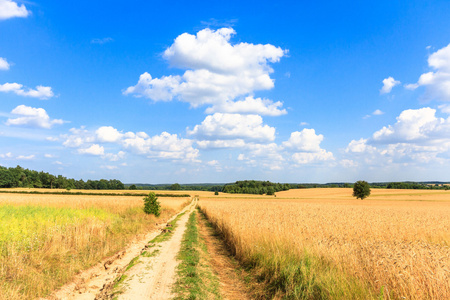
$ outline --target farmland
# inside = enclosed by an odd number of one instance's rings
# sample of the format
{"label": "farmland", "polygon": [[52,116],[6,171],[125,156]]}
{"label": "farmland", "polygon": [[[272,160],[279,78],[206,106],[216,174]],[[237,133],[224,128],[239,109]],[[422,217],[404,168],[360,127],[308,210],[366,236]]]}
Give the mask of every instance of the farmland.
{"label": "farmland", "polygon": [[163,208],[161,216],[157,219],[153,216],[146,215],[142,210],[143,204],[142,197],[118,196],[61,195],[2,194],[0,196],[0,299],[28,299],[46,295],[71,279],[74,275],[122,249],[132,240],[155,228],[155,222],[162,222],[178,211],[188,202],[190,198],[159,198]]}
{"label": "farmland", "polygon": [[202,197],[198,205],[224,237],[241,263],[250,269],[255,278],[265,283],[263,297],[355,299],[383,298],[388,299],[450,299],[450,193],[443,191],[373,190],[371,196],[362,202],[351,197],[352,189],[309,189],[305,190],[293,190],[276,193],[276,197],[220,194],[214,197]]}

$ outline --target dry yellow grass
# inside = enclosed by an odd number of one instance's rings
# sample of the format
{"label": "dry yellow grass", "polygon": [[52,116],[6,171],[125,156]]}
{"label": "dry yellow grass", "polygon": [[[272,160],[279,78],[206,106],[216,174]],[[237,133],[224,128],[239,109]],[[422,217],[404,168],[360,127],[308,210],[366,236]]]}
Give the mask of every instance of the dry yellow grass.
{"label": "dry yellow grass", "polygon": [[[72,195],[20,194],[2,194],[0,196],[0,205],[34,205],[52,207],[61,207],[81,209],[90,208],[94,207],[106,210],[109,212],[116,213],[124,212],[126,209],[143,207],[143,197],[139,196],[135,197],[125,196],[112,196]],[[176,197],[172,198],[168,197],[161,197],[157,199],[164,207],[176,210],[180,210],[180,207],[191,198],[185,197]]]}
{"label": "dry yellow grass", "polygon": [[159,198],[163,209],[161,216],[156,218],[143,212],[143,197],[118,196],[60,195],[0,194],[0,217],[2,221],[0,229],[0,299],[29,299],[45,295],[70,280],[73,275],[122,249],[132,240],[154,228],[156,222],[162,223],[183,207],[190,198]]}
{"label": "dry yellow grass", "polygon": [[215,198],[201,198],[200,204],[202,209],[226,236],[242,260],[258,257],[262,259],[273,259],[276,253],[301,259],[307,253],[337,269],[337,274],[345,274],[338,284],[356,279],[363,285],[367,283],[369,289],[352,292],[353,287],[344,287],[337,292],[332,279],[320,279],[324,294],[332,298],[377,298],[382,291],[385,298],[402,299],[450,299],[450,192],[437,191],[387,190],[372,190],[372,195],[364,201],[357,200],[351,196],[351,189],[309,189],[305,190],[294,190],[277,193],[276,197],[261,196],[257,199],[245,198],[221,198],[229,195],[222,195]]}

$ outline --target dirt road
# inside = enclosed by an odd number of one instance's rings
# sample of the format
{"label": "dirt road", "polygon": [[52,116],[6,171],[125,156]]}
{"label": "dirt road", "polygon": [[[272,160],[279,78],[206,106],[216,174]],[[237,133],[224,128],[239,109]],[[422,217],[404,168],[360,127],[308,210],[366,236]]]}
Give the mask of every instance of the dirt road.
{"label": "dirt road", "polygon": [[120,284],[119,289],[121,289],[118,299],[129,300],[152,299],[168,299],[172,298],[172,286],[175,281],[176,269],[178,262],[176,258],[178,252],[179,252],[183,235],[186,229],[186,224],[190,214],[194,209],[196,202],[194,201],[184,215],[178,220],[177,225],[171,238],[167,241],[158,243],[157,248],[151,253],[156,253],[150,257],[141,256],[138,263],[125,273],[126,279]]}
{"label": "dirt road", "polygon": [[[171,299],[171,286],[174,281],[177,263],[176,256],[180,248],[181,240],[186,227],[186,223],[190,213],[194,210],[198,200],[194,200],[191,204],[185,208],[181,213],[186,212],[177,222],[178,226],[170,240],[160,243],[154,256],[150,257],[139,256],[150,240],[152,240],[160,234],[166,227],[164,223],[159,230],[150,233],[143,239],[134,243],[115,256],[80,274],[74,281],[55,292],[46,299],[53,300],[81,300],[110,299],[113,292],[115,283],[118,278],[128,278],[119,285],[123,290],[123,294],[119,294],[119,299]],[[128,270],[126,270],[131,261],[137,257],[139,257],[137,264]]]}

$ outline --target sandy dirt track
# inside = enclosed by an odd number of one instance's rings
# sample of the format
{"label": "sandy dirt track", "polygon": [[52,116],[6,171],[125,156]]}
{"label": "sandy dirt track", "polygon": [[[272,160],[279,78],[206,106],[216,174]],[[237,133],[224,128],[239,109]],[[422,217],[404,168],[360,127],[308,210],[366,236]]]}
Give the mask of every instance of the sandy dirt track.
{"label": "sandy dirt track", "polygon": [[167,241],[158,243],[155,256],[151,257],[139,257],[139,263],[126,272],[127,279],[121,284],[122,292],[117,299],[129,300],[152,299],[169,299],[173,297],[172,292],[172,285],[174,284],[176,276],[176,268],[178,264],[176,257],[180,249],[182,239],[189,216],[195,207],[196,201],[194,200],[184,215],[177,221],[177,226],[174,230],[172,237]]}
{"label": "sandy dirt track", "polygon": [[[194,200],[191,204],[184,208],[180,213],[187,212],[178,220],[178,226],[175,230],[174,234],[169,241],[160,243],[161,247],[159,251],[160,255],[149,258],[143,258],[146,260],[150,259],[148,262],[140,263],[127,271],[127,275],[131,283],[125,282],[126,291],[120,299],[166,299],[170,298],[171,285],[174,279],[175,271],[177,264],[175,257],[179,250],[182,236],[184,232],[189,215],[193,210],[197,202]],[[114,284],[114,281],[124,273],[131,260],[140,255],[149,241],[153,239],[161,233],[161,229],[166,228],[166,224],[162,224],[159,229],[149,233],[142,239],[133,243],[123,251],[116,255],[83,272],[75,278],[73,282],[64,286],[44,299],[51,300],[81,300],[110,299],[110,293]],[[140,282],[144,281],[155,287],[145,290],[150,296],[143,295],[144,298],[139,298],[137,289],[142,289]],[[143,278],[142,275],[137,276],[133,276],[136,270],[140,269],[145,265],[146,276],[150,278]],[[166,297],[162,295],[159,291],[170,294]],[[176,218],[177,214],[168,221],[169,222]],[[135,278],[138,280],[139,284],[134,283]],[[171,242],[178,239],[178,242]],[[153,294],[156,298],[152,298]]]}

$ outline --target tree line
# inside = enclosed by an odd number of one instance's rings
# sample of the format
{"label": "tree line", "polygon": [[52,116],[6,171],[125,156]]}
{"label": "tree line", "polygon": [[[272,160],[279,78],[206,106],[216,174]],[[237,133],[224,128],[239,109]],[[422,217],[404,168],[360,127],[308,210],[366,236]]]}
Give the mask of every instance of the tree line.
{"label": "tree line", "polygon": [[0,188],[13,188],[17,187],[34,188],[42,188],[73,189],[100,190],[120,190],[125,189],[125,185],[119,180],[114,179],[110,180],[103,179],[97,180],[87,180],[86,182],[82,180],[69,179],[61,175],[55,176],[46,172],[40,172],[23,168],[19,166],[12,168],[7,168],[0,165]]}
{"label": "tree line", "polygon": [[288,190],[291,188],[290,184],[273,183],[269,181],[264,181],[247,180],[243,181],[236,181],[235,183],[224,185],[222,192],[227,193],[255,194],[263,194],[272,195],[276,192]]}
{"label": "tree line", "polygon": [[224,184],[206,184],[208,183],[200,184],[183,184],[175,183],[173,184],[136,184],[126,185],[126,188],[132,190],[168,190],[199,191],[211,191],[215,192],[216,191],[221,192],[223,188]]}

